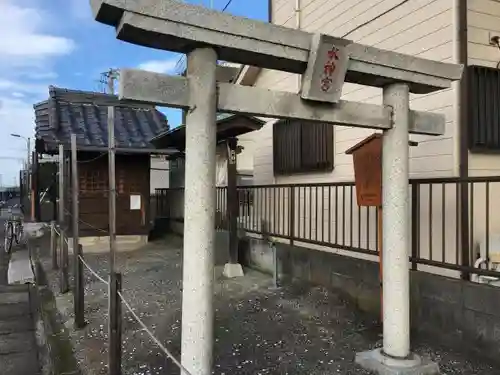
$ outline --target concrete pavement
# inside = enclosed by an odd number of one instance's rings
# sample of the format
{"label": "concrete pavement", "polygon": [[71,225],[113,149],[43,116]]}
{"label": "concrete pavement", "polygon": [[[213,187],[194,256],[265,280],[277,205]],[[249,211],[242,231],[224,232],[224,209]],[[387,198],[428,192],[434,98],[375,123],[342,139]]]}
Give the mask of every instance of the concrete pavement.
{"label": "concrete pavement", "polygon": [[11,285],[9,286],[0,286],[0,368],[2,374],[17,375],[36,375],[41,374],[38,357],[38,353],[35,335],[35,326],[33,316],[31,309],[31,301],[28,285]]}
{"label": "concrete pavement", "polygon": [[[8,214],[5,210],[2,210],[0,217],[0,237],[1,241],[0,258],[0,373],[11,375],[37,375],[41,374],[40,370],[37,345],[35,331],[34,306],[32,296],[30,292],[30,286],[26,284],[8,285],[8,274],[10,257],[6,254],[3,248],[4,224]],[[14,257],[18,257],[17,251],[26,258],[27,250],[13,247]]]}

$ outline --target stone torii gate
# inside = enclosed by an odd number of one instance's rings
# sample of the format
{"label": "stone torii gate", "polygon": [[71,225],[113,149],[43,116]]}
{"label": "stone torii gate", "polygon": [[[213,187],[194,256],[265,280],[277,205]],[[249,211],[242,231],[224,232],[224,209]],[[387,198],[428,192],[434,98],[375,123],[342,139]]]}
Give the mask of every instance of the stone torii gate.
{"label": "stone torii gate", "polygon": [[[251,20],[171,0],[90,0],[95,19],[116,28],[118,39],[144,46],[187,54],[187,77],[170,76],[135,70],[122,70],[120,84],[120,98],[186,109],[186,169],[181,362],[194,375],[210,375],[212,367],[213,327],[213,267],[214,241],[216,112],[240,113],[273,118],[288,118],[383,130],[383,279],[383,349],[357,354],[356,359],[361,366],[385,374],[420,373],[436,373],[437,365],[424,361],[410,352],[409,287],[409,164],[408,149],[409,133],[436,135],[444,134],[445,116],[409,110],[409,93],[423,94],[450,87],[452,81],[461,79],[462,66],[431,61],[362,45],[327,35],[316,34]],[[245,87],[216,81],[217,59],[303,75],[300,94]],[[383,106],[344,101],[340,100],[343,82],[383,88]]]}

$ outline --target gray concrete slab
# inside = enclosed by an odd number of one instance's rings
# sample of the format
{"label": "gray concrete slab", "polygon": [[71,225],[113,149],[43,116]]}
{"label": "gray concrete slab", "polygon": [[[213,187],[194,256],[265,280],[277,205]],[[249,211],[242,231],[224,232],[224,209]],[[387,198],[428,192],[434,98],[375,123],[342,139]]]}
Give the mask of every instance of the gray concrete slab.
{"label": "gray concrete slab", "polygon": [[1,374],[16,375],[35,375],[39,374],[38,359],[35,351],[28,351],[9,355],[0,355],[0,364]]}
{"label": "gray concrete slab", "polygon": [[18,318],[25,316],[29,316],[30,312],[30,308],[29,304],[25,303],[21,303],[17,304],[5,305],[0,305],[0,320],[10,320]]}
{"label": "gray concrete slab", "polygon": [[3,293],[0,293],[0,304],[3,305],[7,305],[21,303],[29,303],[29,295],[26,293],[12,293],[7,292]]}
{"label": "gray concrete slab", "polygon": [[0,355],[2,355],[21,352],[30,351],[30,348],[33,348],[35,341],[33,332],[28,331],[26,332],[18,332],[5,334],[0,336]]}
{"label": "gray concrete slab", "polygon": [[34,331],[35,328],[30,318],[24,319],[4,320],[0,321],[0,335],[17,332]]}
{"label": "gray concrete slab", "polygon": [[34,276],[32,268],[31,261],[28,249],[24,249],[13,252],[10,259],[8,270],[8,284],[19,284],[34,283]]}
{"label": "gray concrete slab", "polygon": [[[4,248],[0,248],[0,375],[36,375],[40,374],[40,369],[38,357],[38,349],[36,341],[34,319],[32,312],[32,302],[30,299],[30,290],[28,285],[7,285],[8,279],[8,267],[10,256],[4,252]],[[3,244],[3,223],[6,217],[0,217],[0,243]],[[14,254],[22,248],[22,246],[17,246],[12,249]]]}

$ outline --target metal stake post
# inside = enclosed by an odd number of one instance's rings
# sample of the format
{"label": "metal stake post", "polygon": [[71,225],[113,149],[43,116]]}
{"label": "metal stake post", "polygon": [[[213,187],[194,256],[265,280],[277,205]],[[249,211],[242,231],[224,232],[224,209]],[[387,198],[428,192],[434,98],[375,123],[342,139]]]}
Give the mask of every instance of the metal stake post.
{"label": "metal stake post", "polygon": [[198,48],[187,55],[187,75],[189,79],[189,87],[192,94],[190,106],[186,118],[186,158],[185,181],[185,220],[184,235],[182,319],[182,331],[181,362],[184,367],[193,374],[202,375],[212,375],[213,339],[213,286],[215,223],[215,194],[216,110],[216,68],[217,54],[212,48]]}

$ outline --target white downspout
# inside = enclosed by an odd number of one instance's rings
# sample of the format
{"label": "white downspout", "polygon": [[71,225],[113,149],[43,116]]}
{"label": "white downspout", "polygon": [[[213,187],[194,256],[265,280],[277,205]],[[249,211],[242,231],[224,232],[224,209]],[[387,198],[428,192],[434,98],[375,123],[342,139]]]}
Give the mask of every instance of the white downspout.
{"label": "white downspout", "polygon": [[[459,176],[460,154],[460,138],[461,104],[460,81],[452,81],[453,99],[453,113],[454,117],[453,134],[453,168],[452,170],[453,176]],[[453,0],[452,4],[453,26],[453,64],[460,64],[461,35],[460,30],[460,17],[459,4],[461,0]]]}
{"label": "white downspout", "polygon": [[[295,13],[296,25],[296,29],[299,30],[301,29],[301,1],[299,0],[295,0]],[[301,88],[302,76],[300,73],[298,76],[297,74],[297,92],[300,92]]]}

